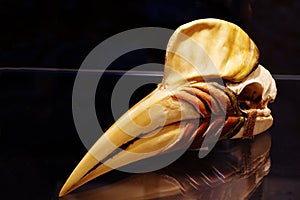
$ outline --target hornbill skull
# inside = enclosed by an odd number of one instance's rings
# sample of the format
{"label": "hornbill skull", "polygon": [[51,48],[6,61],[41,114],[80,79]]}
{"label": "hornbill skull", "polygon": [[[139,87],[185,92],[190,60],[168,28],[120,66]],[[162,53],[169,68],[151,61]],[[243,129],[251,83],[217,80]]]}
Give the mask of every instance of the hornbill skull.
{"label": "hornbill skull", "polygon": [[[233,138],[249,138],[268,129],[272,124],[273,120],[270,111],[267,107],[268,103],[274,100],[276,95],[276,88],[274,80],[267,70],[258,64],[259,52],[255,44],[244,31],[234,24],[219,19],[201,19],[180,26],[170,38],[166,53],[164,76],[161,84],[151,93],[134,106],[112,125],[97,141],[84,157],[72,173],[61,190],[59,196],[63,196],[89,181],[111,170],[137,161],[180,149],[187,148],[196,149],[200,148],[206,137],[210,141]],[[125,150],[117,151],[121,146]]]}

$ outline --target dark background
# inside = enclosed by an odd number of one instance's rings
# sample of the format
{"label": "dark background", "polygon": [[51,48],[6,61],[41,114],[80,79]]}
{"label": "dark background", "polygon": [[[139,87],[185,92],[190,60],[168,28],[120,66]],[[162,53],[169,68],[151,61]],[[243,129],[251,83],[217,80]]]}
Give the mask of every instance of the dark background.
{"label": "dark background", "polygon": [[[0,66],[3,70],[5,67],[64,68],[78,69],[89,52],[103,40],[117,33],[133,28],[148,26],[162,27],[175,29],[186,22],[201,18],[211,17],[224,19],[235,23],[243,28],[257,44],[261,53],[261,63],[273,74],[300,74],[299,52],[300,48],[299,37],[300,2],[296,0],[191,0],[179,1],[137,0],[112,2],[68,0],[66,1],[0,0]],[[76,74],[72,73],[21,71],[6,71],[0,70],[0,180],[1,199],[56,199],[57,192],[71,171],[86,151],[79,139],[73,122],[71,106],[72,87]],[[276,101],[271,107],[276,122],[271,130],[273,143],[271,152],[272,168],[265,191],[269,197],[286,197],[293,200],[299,194],[295,188],[300,187],[300,165],[298,149],[300,136],[298,129],[299,96],[300,83],[293,80],[287,81],[277,80],[278,96]],[[152,50],[143,50],[119,59],[114,68],[123,69],[140,64],[154,61],[164,63],[164,52]],[[113,83],[117,78],[109,77],[103,81],[107,88],[98,92],[96,98],[99,103],[98,113],[108,113],[104,119],[100,117],[104,129],[114,123],[107,106]],[[154,88],[150,86],[142,89],[132,101],[134,103]]]}

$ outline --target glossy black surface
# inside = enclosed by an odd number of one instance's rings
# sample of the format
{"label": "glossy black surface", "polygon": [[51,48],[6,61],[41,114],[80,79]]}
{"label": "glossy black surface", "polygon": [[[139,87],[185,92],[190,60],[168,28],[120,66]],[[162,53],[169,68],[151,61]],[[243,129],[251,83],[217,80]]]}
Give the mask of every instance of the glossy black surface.
{"label": "glossy black surface", "polygon": [[[1,195],[9,199],[56,199],[60,188],[70,173],[86,151],[78,136],[72,120],[71,102],[72,82],[74,75],[70,74],[16,73],[2,73],[1,78],[1,92],[7,94],[1,96],[1,162],[0,166],[1,186]],[[299,97],[298,92],[290,92],[293,87],[295,91],[299,91],[300,83],[295,81],[277,81],[279,93],[275,103],[271,107],[274,118],[274,124],[270,131],[272,138],[272,144],[270,153],[271,165],[271,170],[264,180],[260,189],[260,199],[297,199],[300,195],[298,190],[300,178],[300,162],[298,149],[300,136],[298,132],[298,121],[297,114],[300,110],[298,105]],[[114,171],[98,179],[98,183],[104,184],[120,180],[132,175]],[[51,79],[57,82],[48,86],[54,88],[45,92],[39,89],[43,82],[51,83]],[[153,88],[149,87],[136,94],[135,102]],[[110,116],[106,113],[104,104],[98,108],[100,116]],[[13,82],[19,76],[25,80],[23,85]],[[39,84],[31,85],[34,79],[40,80]],[[108,127],[111,122],[108,120],[101,123]],[[8,90],[3,85],[16,85]],[[61,85],[59,81],[69,84]]]}
{"label": "glossy black surface", "polygon": [[[112,35],[131,28],[147,26],[160,26],[174,29],[185,22],[204,17],[215,17],[232,21],[243,27],[256,43],[261,51],[261,62],[273,74],[300,74],[299,49],[299,1],[295,0],[232,1],[210,0],[163,1],[125,1],[121,3],[97,1],[79,1],[81,0],[59,2],[27,0],[22,1],[5,0],[1,2],[0,67],[69,68],[78,69],[85,56],[99,43]],[[48,73],[27,71],[17,72],[0,70],[0,199],[25,199],[32,200],[57,199],[60,188],[75,166],[86,152],[75,129],[72,114],[72,88],[76,74],[53,72]],[[277,80],[278,94],[275,102],[271,106],[274,124],[270,131],[272,143],[270,151],[271,169],[251,199],[300,199],[299,117],[300,109],[300,82],[291,80]],[[110,76],[103,79],[104,87],[96,94],[97,110],[101,126],[106,130],[113,122],[109,107],[111,90],[118,76]],[[147,62],[164,62],[164,52],[152,50],[143,50],[126,55],[115,62],[110,68],[125,69]],[[125,179],[133,175],[114,171],[96,180],[96,183],[102,186]],[[149,85],[138,91],[131,100],[132,105],[152,90],[154,85]],[[96,186],[91,184],[86,189]]]}
{"label": "glossy black surface", "polygon": [[230,200],[249,199],[261,184],[264,177],[268,174],[270,167],[270,159],[269,155],[271,143],[271,137],[269,133],[264,133],[251,140],[229,140],[220,142],[208,156],[203,159],[198,159],[198,151],[190,151],[185,154],[179,159],[170,165],[157,171],[132,175],[124,178],[120,178],[116,181],[103,183],[103,179],[99,179],[90,183],[73,193],[62,198],[62,200],[71,200],[80,199],[84,200],[101,199],[170,199],[215,199]]}

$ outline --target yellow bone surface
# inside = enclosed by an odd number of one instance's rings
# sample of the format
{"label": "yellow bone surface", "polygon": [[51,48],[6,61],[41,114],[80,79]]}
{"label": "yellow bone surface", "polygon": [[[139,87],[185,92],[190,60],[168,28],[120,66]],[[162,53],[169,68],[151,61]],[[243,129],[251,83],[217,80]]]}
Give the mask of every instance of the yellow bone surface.
{"label": "yellow bone surface", "polygon": [[[136,161],[158,155],[167,152],[181,141],[189,141],[195,136],[193,133],[197,127],[189,121],[191,120],[198,121],[205,116],[209,118],[210,112],[201,112],[206,105],[199,106],[201,102],[200,100],[198,105],[194,105],[198,98],[196,94],[182,93],[182,91],[187,91],[191,92],[194,90],[183,90],[186,88],[199,85],[202,87],[203,81],[212,80],[209,78],[221,78],[228,82],[236,83],[241,82],[258,66],[259,51],[253,42],[244,31],[234,24],[222,20],[214,19],[203,19],[194,21],[181,26],[177,29],[170,39],[167,49],[163,82],[150,94],[132,108],[126,113],[111,127],[98,140],[78,165],[68,179],[60,193],[60,197],[68,193],[94,178],[114,169]],[[124,145],[127,145],[125,150],[115,152]],[[206,99],[210,102],[216,102],[208,96]],[[186,101],[180,101],[177,97],[178,95]],[[198,96],[204,96],[199,91]],[[191,138],[183,138],[188,135]],[[220,96],[220,99],[227,99]],[[227,110],[221,108],[217,110]],[[190,134],[186,134],[187,130]]]}
{"label": "yellow bone surface", "polygon": [[[235,82],[239,82],[247,76],[258,64],[259,52],[255,44],[243,30],[237,26],[229,22],[216,19],[200,19],[180,26],[175,32],[170,39],[167,49],[165,65],[166,65],[164,77],[165,84],[172,85],[180,83],[180,79],[191,80],[198,79],[202,77],[220,77],[228,81]],[[174,73],[180,74],[181,77],[174,79]]]}

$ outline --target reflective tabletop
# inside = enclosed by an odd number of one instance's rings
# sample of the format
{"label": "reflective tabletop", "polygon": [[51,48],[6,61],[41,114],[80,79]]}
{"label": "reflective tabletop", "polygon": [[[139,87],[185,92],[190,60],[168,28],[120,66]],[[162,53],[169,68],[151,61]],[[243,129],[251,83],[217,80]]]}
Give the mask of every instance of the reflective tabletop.
{"label": "reflective tabletop", "polygon": [[[300,82],[295,80],[277,80],[278,94],[276,101],[270,106],[274,117],[274,124],[268,131],[257,136],[252,140],[227,140],[220,142],[207,157],[199,160],[197,151],[187,151],[181,158],[170,165],[157,171],[139,174],[132,174],[114,170],[92,181],[61,199],[298,199],[300,195],[299,189],[300,183],[300,162],[298,149],[300,136],[298,132],[298,119],[297,114],[300,110],[298,103],[300,97],[297,92],[290,92],[290,87],[299,92]],[[1,101],[1,154],[0,174],[1,180],[1,195],[9,199],[58,199],[58,194],[66,179],[82,157],[87,151],[81,142],[73,123],[71,103],[73,81],[76,74],[68,73],[18,72],[20,73],[3,72],[0,79],[2,92]],[[107,129],[113,121],[107,109],[106,103],[98,105],[100,124]],[[132,98],[132,105],[152,90],[154,86],[150,85],[135,93]],[[110,87],[96,94],[102,102],[106,102],[105,96],[109,96]],[[13,82],[17,77],[24,81],[23,85]],[[114,76],[110,75],[103,81],[112,81]],[[7,84],[11,85],[10,91],[5,88]],[[32,80],[33,80],[40,84],[33,84]],[[41,90],[48,87],[47,92]],[[130,78],[135,79],[136,75]]]}
{"label": "reflective tabletop", "polygon": [[[60,199],[69,200],[156,199],[188,200],[205,199],[296,200],[300,200],[300,158],[299,154],[300,138],[299,125],[300,79],[299,38],[300,0],[226,0],[193,0],[151,1],[147,0],[109,1],[61,1],[5,0],[1,2],[0,63],[0,199],[19,200],[57,200],[60,189],[72,171],[87,151],[80,138],[74,124],[72,109],[72,95],[74,82],[78,69],[90,51],[104,40],[123,31],[140,27],[161,27],[175,30],[178,26],[196,19],[211,17],[223,19],[235,23],[244,29],[260,49],[260,63],[268,69],[276,80],[278,94],[274,103],[270,104],[274,124],[268,131],[259,135],[252,140],[227,140],[218,143],[212,152],[205,158],[199,160],[197,151],[188,151],[176,161],[162,169],[146,173],[134,174],[114,170],[88,183]],[[110,100],[115,84],[123,74],[108,72],[99,83],[95,97],[97,115],[99,123],[103,130],[107,130],[114,122],[110,105]],[[164,63],[165,52],[161,50],[145,49],[126,53],[113,62],[109,70],[127,70],[145,63]],[[149,80],[159,84],[162,77],[162,68],[159,73],[134,73],[127,76],[134,82]],[[125,105],[131,107],[155,88],[155,84],[149,84],[137,89]],[[99,75],[108,66],[97,66],[101,70],[82,72],[91,77]]]}
{"label": "reflective tabletop", "polygon": [[[208,156],[202,159],[198,158],[197,152],[187,152],[178,160],[167,167],[157,171],[153,172],[131,175],[112,182],[104,182],[99,180],[89,184],[73,194],[68,195],[61,199],[81,199],[85,200],[100,199],[229,199],[248,199],[254,194],[256,189],[260,186],[264,178],[269,172],[271,163],[269,154],[271,145],[271,135],[268,133],[264,133],[251,140],[242,140],[226,141],[220,142]],[[109,181],[109,174],[107,178]]]}

